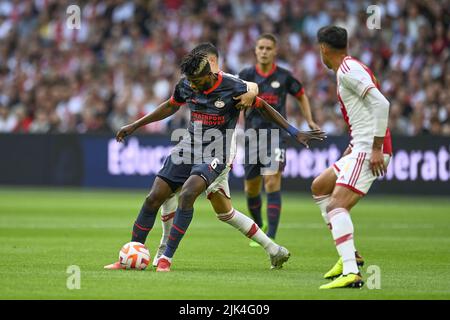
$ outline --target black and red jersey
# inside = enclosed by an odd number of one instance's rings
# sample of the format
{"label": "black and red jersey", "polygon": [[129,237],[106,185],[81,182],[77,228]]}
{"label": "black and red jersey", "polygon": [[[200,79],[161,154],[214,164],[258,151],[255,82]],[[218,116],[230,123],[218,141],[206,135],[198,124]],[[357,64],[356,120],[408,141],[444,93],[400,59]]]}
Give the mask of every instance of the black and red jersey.
{"label": "black and red jersey", "polygon": [[[286,97],[288,93],[297,97],[299,97],[304,94],[304,88],[300,81],[293,77],[290,71],[274,64],[269,72],[265,73],[256,65],[242,70],[239,74],[239,78],[246,81],[257,83],[259,88],[259,97],[263,99],[279,112],[284,117],[286,117]],[[245,124],[247,128],[278,128],[277,125],[265,119],[258,110],[253,110],[247,114]]]}
{"label": "black and red jersey", "polygon": [[[247,92],[247,86],[245,82],[233,76],[219,72],[217,81],[212,88],[206,91],[200,92],[193,90],[186,78],[182,78],[178,83],[171,98],[172,103],[180,105],[185,104],[190,110],[191,117],[188,132],[189,130],[190,139],[182,141],[182,145],[187,142],[191,144],[195,142],[204,149],[210,145],[212,141],[219,142],[218,139],[223,143],[224,153],[222,156],[216,156],[222,161],[226,161],[225,156],[230,154],[230,148],[233,148],[230,138],[228,130],[234,130],[239,117],[240,110],[235,107],[239,101],[232,98],[243,94]],[[220,135],[215,134],[220,132]]]}

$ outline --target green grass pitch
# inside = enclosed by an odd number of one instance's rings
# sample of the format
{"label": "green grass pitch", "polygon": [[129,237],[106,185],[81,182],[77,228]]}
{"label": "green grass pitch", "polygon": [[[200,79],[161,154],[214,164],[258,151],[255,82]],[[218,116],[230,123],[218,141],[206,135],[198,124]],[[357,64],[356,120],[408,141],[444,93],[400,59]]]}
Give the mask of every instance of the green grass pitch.
{"label": "green grass pitch", "polygon": [[[283,209],[277,240],[291,251],[292,257],[282,270],[270,270],[268,257],[262,249],[248,247],[249,240],[231,227],[217,220],[204,196],[198,200],[192,223],[178,250],[170,273],[156,273],[151,267],[144,271],[104,271],[103,265],[116,261],[120,247],[130,239],[130,230],[145,195],[146,190],[108,191],[65,189],[30,189],[1,187],[0,195],[0,299],[318,299],[450,299],[450,202],[448,198],[368,196],[359,203],[352,213],[355,229],[356,246],[367,261],[362,271],[366,279],[372,275],[366,272],[369,265],[380,267],[380,289],[370,289],[365,285],[363,289],[317,290],[325,282],[321,277],[336,261],[337,255],[331,236],[311,198],[306,194],[284,194]],[[81,268],[81,290],[68,290],[66,284],[69,275],[66,271],[71,264]],[[151,254],[155,252],[161,233],[159,218],[146,241]],[[241,194],[234,193],[233,201],[236,208],[246,213],[245,200]]]}

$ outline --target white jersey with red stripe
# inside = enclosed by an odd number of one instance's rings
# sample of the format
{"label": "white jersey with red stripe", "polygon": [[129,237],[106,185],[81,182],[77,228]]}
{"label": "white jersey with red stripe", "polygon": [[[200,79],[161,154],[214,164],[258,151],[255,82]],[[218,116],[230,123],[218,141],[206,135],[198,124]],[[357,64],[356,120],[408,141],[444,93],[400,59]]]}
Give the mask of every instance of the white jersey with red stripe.
{"label": "white jersey with red stripe", "polygon": [[[351,137],[350,145],[354,151],[371,153],[374,138],[375,120],[373,113],[363,100],[368,91],[373,88],[379,88],[378,82],[369,68],[359,61],[350,56],[346,56],[343,60],[337,72],[337,93],[339,101],[341,105],[341,111],[348,126]],[[387,129],[383,148],[383,152],[387,154],[392,154],[391,139],[389,129]]]}

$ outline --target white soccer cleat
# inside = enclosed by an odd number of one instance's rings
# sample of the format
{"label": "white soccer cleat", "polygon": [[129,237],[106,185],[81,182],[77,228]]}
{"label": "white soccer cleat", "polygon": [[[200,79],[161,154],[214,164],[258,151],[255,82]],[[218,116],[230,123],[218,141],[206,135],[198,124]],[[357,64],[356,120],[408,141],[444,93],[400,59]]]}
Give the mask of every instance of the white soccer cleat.
{"label": "white soccer cleat", "polygon": [[164,253],[165,250],[167,246],[167,244],[163,243],[161,243],[158,248],[157,252],[153,260],[152,265],[155,267],[157,267],[158,263],[159,260]]}
{"label": "white soccer cleat", "polygon": [[277,253],[274,255],[270,255],[271,265],[271,269],[281,269],[284,263],[287,262],[290,256],[290,252],[285,248],[279,245]]}

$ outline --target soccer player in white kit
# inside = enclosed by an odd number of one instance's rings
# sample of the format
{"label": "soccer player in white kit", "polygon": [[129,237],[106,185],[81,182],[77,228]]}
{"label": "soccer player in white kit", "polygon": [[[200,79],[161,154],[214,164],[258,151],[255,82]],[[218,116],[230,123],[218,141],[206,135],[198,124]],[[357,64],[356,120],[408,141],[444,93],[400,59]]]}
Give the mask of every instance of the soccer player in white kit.
{"label": "soccer player in white kit", "polygon": [[337,94],[343,117],[349,128],[351,141],[342,158],[316,178],[313,182],[311,187],[313,196],[321,211],[325,222],[330,228],[340,258],[334,267],[323,276],[327,279],[334,279],[319,289],[327,289],[349,287],[362,287],[363,281],[357,265],[363,265],[362,257],[356,251],[353,238],[353,224],[349,212],[368,191],[375,179],[385,173],[392,151],[391,139],[388,127],[389,103],[379,90],[378,82],[369,68],[356,59],[347,54],[347,31],[343,28],[335,26],[328,26],[320,29],[317,34],[322,62],[336,73],[337,83]]}

